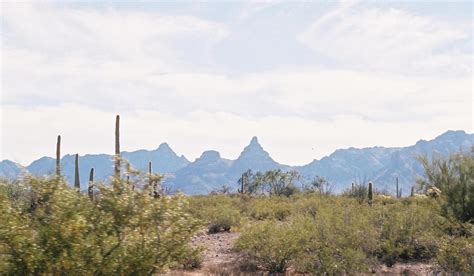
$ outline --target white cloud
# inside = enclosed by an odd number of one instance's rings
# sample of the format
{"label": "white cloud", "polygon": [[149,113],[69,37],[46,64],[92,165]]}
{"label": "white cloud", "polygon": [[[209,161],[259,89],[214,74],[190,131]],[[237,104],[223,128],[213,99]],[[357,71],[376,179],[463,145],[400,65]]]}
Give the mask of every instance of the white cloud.
{"label": "white cloud", "polygon": [[378,70],[411,74],[432,74],[436,73],[447,74],[469,74],[472,70],[472,53],[468,46],[472,41],[472,27],[469,21],[465,25],[446,22],[433,18],[420,16],[403,10],[359,7],[352,5],[342,5],[335,10],[317,20],[299,36],[299,40],[321,54],[331,57],[347,68],[362,70]]}
{"label": "white cloud", "polygon": [[[452,69],[453,74],[462,71],[455,63],[462,67],[470,53],[435,50],[452,42],[465,39],[465,31],[397,10],[353,10],[351,5],[345,5],[316,22],[303,36],[304,42],[327,55],[340,58],[344,70],[303,67],[273,69],[265,72],[227,75],[212,66],[213,50],[230,32],[227,26],[196,17],[163,15],[159,13],[109,9],[75,9],[53,5],[4,3],[2,34],[2,114],[0,159],[7,158],[27,163],[43,155],[52,155],[56,134],[63,134],[66,153],[112,152],[113,114],[123,114],[124,149],[156,148],[160,142],[168,141],[177,151],[193,159],[206,149],[221,150],[224,157],[235,158],[253,135],[258,135],[264,145],[278,162],[302,165],[341,146],[408,145],[421,138],[429,139],[448,129],[463,129],[472,132],[472,75],[446,76],[400,74],[417,68],[424,72]],[[204,67],[199,58],[206,61]]]}
{"label": "white cloud", "polygon": [[185,40],[191,43],[199,41],[198,46],[207,47],[214,42],[218,41],[228,34],[227,28],[221,24],[190,16],[173,16],[150,12],[126,11],[111,9],[76,9],[45,3],[22,3],[7,2],[2,5],[4,9],[2,13],[2,27],[5,49],[20,49],[38,55],[52,63],[70,59],[90,59],[97,62],[102,61],[115,63],[149,65],[151,60],[157,61],[153,69],[168,70],[173,70],[183,65],[176,57],[175,44],[181,40]]}

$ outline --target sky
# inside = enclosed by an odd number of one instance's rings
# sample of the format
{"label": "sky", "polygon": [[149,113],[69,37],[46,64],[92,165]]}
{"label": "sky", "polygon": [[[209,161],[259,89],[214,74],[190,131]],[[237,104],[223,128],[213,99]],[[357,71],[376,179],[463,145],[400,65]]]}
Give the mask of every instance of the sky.
{"label": "sky", "polygon": [[62,134],[62,153],[114,153],[114,115],[121,114],[121,146],[122,150],[154,149],[165,141],[179,154],[193,160],[206,150],[218,150],[224,158],[235,159],[253,136],[258,136],[260,142],[277,162],[293,165],[302,165],[330,154],[337,148],[383,146],[409,146],[421,139],[432,139],[448,130],[462,130],[473,133],[473,5],[471,1],[219,1],[200,2],[186,1],[85,1],[37,2],[1,1],[0,160],[7,159],[26,165],[43,156],[54,156],[56,136]]}

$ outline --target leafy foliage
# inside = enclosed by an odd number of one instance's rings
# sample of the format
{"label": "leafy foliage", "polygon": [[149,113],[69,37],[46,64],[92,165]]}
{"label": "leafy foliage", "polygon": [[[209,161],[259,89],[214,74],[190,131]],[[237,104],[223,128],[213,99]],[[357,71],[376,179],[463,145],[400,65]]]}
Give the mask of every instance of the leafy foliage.
{"label": "leafy foliage", "polygon": [[218,195],[194,197],[190,199],[189,212],[202,221],[207,224],[208,232],[211,233],[215,233],[225,231],[230,231],[234,227],[238,227],[241,222],[241,215],[237,207],[237,199],[232,198],[223,194]]}
{"label": "leafy foliage", "polygon": [[328,195],[332,194],[335,185],[327,180],[326,178],[320,176],[316,176],[310,183],[309,185],[305,185],[303,190],[306,192],[310,192],[317,193],[324,195]]}
{"label": "leafy foliage", "polygon": [[238,181],[240,193],[247,193],[251,195],[274,195],[281,196],[279,195],[289,196],[298,192],[298,190],[295,185],[300,178],[299,172],[293,171],[285,172],[280,169],[276,169],[274,170],[270,170],[263,173],[262,172],[258,172],[254,174],[251,170],[246,171],[241,177]]}
{"label": "leafy foliage", "polygon": [[98,184],[98,192],[92,202],[87,195],[70,188],[60,177],[51,179],[26,178],[16,189],[22,189],[12,194],[12,183],[0,182],[0,222],[0,270],[12,274],[84,274],[144,274],[163,271],[171,267],[182,266],[193,256],[199,255],[198,251],[190,248],[189,241],[199,227],[198,221],[185,212],[186,201],[183,196],[152,198],[149,188],[135,189],[132,184],[115,178],[111,186]]}
{"label": "leafy foliage", "polygon": [[[267,206],[285,205],[290,211],[283,221],[269,215],[252,222],[243,230],[236,247],[248,257],[247,262],[255,261],[260,268],[275,272],[281,271],[290,266],[302,273],[344,273],[367,272],[380,261],[390,266],[397,262],[412,261],[426,261],[438,258],[442,245],[440,240],[450,236],[445,227],[450,224],[440,213],[440,207],[437,201],[429,198],[381,199],[376,198],[371,207],[358,203],[357,199],[345,197],[328,197],[313,193],[290,197],[254,198],[248,201],[247,205],[257,209]],[[249,207],[242,211],[252,217],[255,211],[248,212]],[[453,266],[455,270],[464,272],[466,268]]]}
{"label": "leafy foliage", "polygon": [[248,228],[240,237],[236,244],[236,249],[244,252],[247,256],[249,261],[254,261],[261,268],[270,272],[284,272],[296,255],[299,249],[296,242],[297,237],[294,236],[294,230],[291,225],[278,223],[271,221],[265,221]]}
{"label": "leafy foliage", "polygon": [[[453,155],[448,158],[434,158],[430,161],[426,156],[419,158],[425,170],[426,178],[419,180],[419,184],[431,195],[435,197],[441,196],[443,203],[443,211],[446,216],[452,216],[463,222],[474,222],[474,147],[470,153],[462,153]],[[439,189],[441,195],[435,190]]]}

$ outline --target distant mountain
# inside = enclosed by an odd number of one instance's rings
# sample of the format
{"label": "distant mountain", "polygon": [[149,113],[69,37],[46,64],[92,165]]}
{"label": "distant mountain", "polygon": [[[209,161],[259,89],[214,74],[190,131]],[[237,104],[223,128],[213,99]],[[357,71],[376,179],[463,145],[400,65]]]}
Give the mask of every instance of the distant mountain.
{"label": "distant mountain", "polygon": [[164,183],[174,191],[179,190],[189,194],[206,194],[218,188],[223,185],[227,185],[232,183],[227,174],[233,162],[229,160],[221,158],[220,153],[216,151],[205,151],[202,155],[189,165],[177,171],[174,176],[168,177]]}
{"label": "distant mountain", "polygon": [[398,177],[405,195],[409,193],[412,183],[414,183],[417,177],[423,176],[424,170],[416,158],[421,155],[425,155],[429,158],[436,156],[446,156],[454,152],[470,151],[474,144],[474,134],[467,134],[463,131],[448,131],[441,135],[430,141],[421,140],[412,146],[401,148],[390,155],[390,159],[383,168],[374,173],[373,178],[375,182],[382,183],[388,185],[388,190],[396,193],[393,185],[395,177]]}
{"label": "distant mountain", "polygon": [[[149,151],[147,150],[141,150],[130,152],[122,152],[122,156],[129,161],[134,168],[144,171],[147,170],[148,162],[151,161],[154,172],[167,173],[173,173],[191,163],[183,156],[179,156],[170,148],[168,144],[162,143],[157,149]],[[111,155],[101,154],[88,154],[79,157],[80,178],[81,182],[81,189],[85,189],[88,181],[90,169],[94,167],[95,173],[95,180],[100,181],[107,181],[109,177],[113,174],[113,161]],[[55,159],[48,157],[42,157],[26,167],[27,171],[32,174],[37,176],[52,175],[55,171]],[[61,158],[61,170],[67,181],[72,183],[74,179],[74,155],[67,154]],[[0,176],[8,168],[2,164],[0,166]]]}
{"label": "distant mountain", "polygon": [[359,149],[353,148],[336,150],[333,154],[320,160],[316,160],[305,166],[297,168],[301,174],[307,176],[313,176],[318,175],[326,177],[331,181],[338,184],[336,189],[341,191],[355,181],[369,180],[377,184],[379,189],[385,189],[390,192],[395,193],[395,178],[399,177],[399,186],[406,194],[411,190],[411,186],[416,182],[416,176],[423,176],[423,169],[416,158],[421,155],[427,155],[430,159],[433,155],[438,156],[446,156],[452,153],[462,151],[468,151],[474,144],[474,134],[467,134],[463,131],[448,131],[443,134],[430,141],[420,140],[415,145],[401,148],[392,148],[376,147]]}
{"label": "distant mountain", "polygon": [[232,179],[238,179],[242,174],[244,172],[251,168],[254,171],[266,171],[271,169],[282,168],[289,168],[289,166],[282,165],[273,160],[270,156],[268,152],[265,151],[258,141],[258,137],[253,137],[250,142],[248,146],[244,148],[237,160],[233,162],[229,170],[228,176]]}
{"label": "distant mountain", "polygon": [[0,161],[0,178],[14,179],[19,177],[23,170],[27,171],[19,164],[8,160],[2,160],[4,161]]}
{"label": "distant mountain", "polygon": [[206,194],[218,189],[225,185],[230,186],[235,186],[235,184],[242,174],[249,169],[256,171],[265,171],[278,168],[287,169],[291,167],[276,163],[259,143],[257,137],[253,137],[248,146],[246,146],[238,158],[234,161],[221,158],[219,152],[215,151],[205,151],[200,158],[182,169],[176,172],[174,176],[168,177],[165,181],[165,185],[176,191],[179,190],[189,194]]}
{"label": "distant mountain", "polygon": [[[248,145],[236,160],[223,159],[217,151],[206,151],[193,162],[189,162],[184,156],[178,156],[166,143],[162,144],[155,150],[150,151],[144,150],[122,153],[123,157],[128,160],[135,168],[145,171],[149,161],[153,161],[153,171],[166,174],[164,184],[173,191],[179,190],[189,194],[206,194],[227,184],[235,188],[238,179],[242,173],[249,169],[256,171],[265,171],[270,169],[295,170],[299,171],[302,176],[309,179],[317,175],[326,177],[332,182],[336,184],[336,190],[341,191],[349,186],[354,179],[372,181],[378,189],[385,189],[390,192],[395,193],[395,178],[399,177],[399,184],[404,194],[408,194],[417,177],[423,175],[423,170],[416,157],[421,155],[434,156],[443,156],[460,151],[469,151],[474,145],[474,134],[468,134],[463,131],[448,131],[430,141],[421,140],[412,146],[396,148],[375,147],[358,149],[357,148],[339,149],[330,155],[303,166],[292,167],[280,164],[272,159],[268,152],[263,149],[257,138],[253,137]],[[82,189],[86,186],[90,168],[94,166],[96,173],[96,180],[105,181],[113,172],[113,163],[110,155],[99,154],[80,156],[80,173]],[[31,163],[25,170],[35,175],[54,174],[55,160],[49,157],[43,157]],[[0,176],[11,178],[17,177],[21,172],[21,165],[5,160],[0,163]],[[62,171],[68,181],[72,183],[74,168],[74,155],[66,155],[61,159]]]}
{"label": "distant mountain", "polygon": [[130,152],[123,152],[122,156],[130,162],[136,169],[143,170],[147,170],[148,166],[148,162],[152,161],[153,170],[158,172],[165,173],[173,173],[191,163],[183,156],[178,156],[171,148],[167,143],[163,143],[155,150],[149,151],[145,150],[141,150]]}

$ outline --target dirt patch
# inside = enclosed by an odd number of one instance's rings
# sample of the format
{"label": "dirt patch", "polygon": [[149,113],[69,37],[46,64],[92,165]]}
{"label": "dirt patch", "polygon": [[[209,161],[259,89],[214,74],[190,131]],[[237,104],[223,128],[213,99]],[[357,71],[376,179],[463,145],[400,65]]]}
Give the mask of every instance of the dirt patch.
{"label": "dirt patch", "polygon": [[375,273],[379,275],[390,274],[416,275],[433,275],[438,274],[443,272],[436,265],[429,263],[397,263],[391,267],[389,267],[382,265],[376,269]]}
{"label": "dirt patch", "polygon": [[206,248],[204,252],[204,257],[201,269],[202,272],[213,272],[217,270],[221,272],[229,270],[234,271],[239,269],[238,264],[241,256],[232,249],[235,241],[239,237],[239,233],[225,232],[221,233],[198,235],[193,241],[193,246],[202,246]]}
{"label": "dirt patch", "polygon": [[234,243],[240,234],[231,232],[226,232],[211,234],[206,233],[208,232],[201,232],[200,234],[193,238],[192,243],[193,247],[204,247],[203,256],[203,261],[200,269],[189,271],[172,271],[166,275],[200,275],[204,274],[209,275],[228,275],[240,273],[241,254],[232,250]]}

